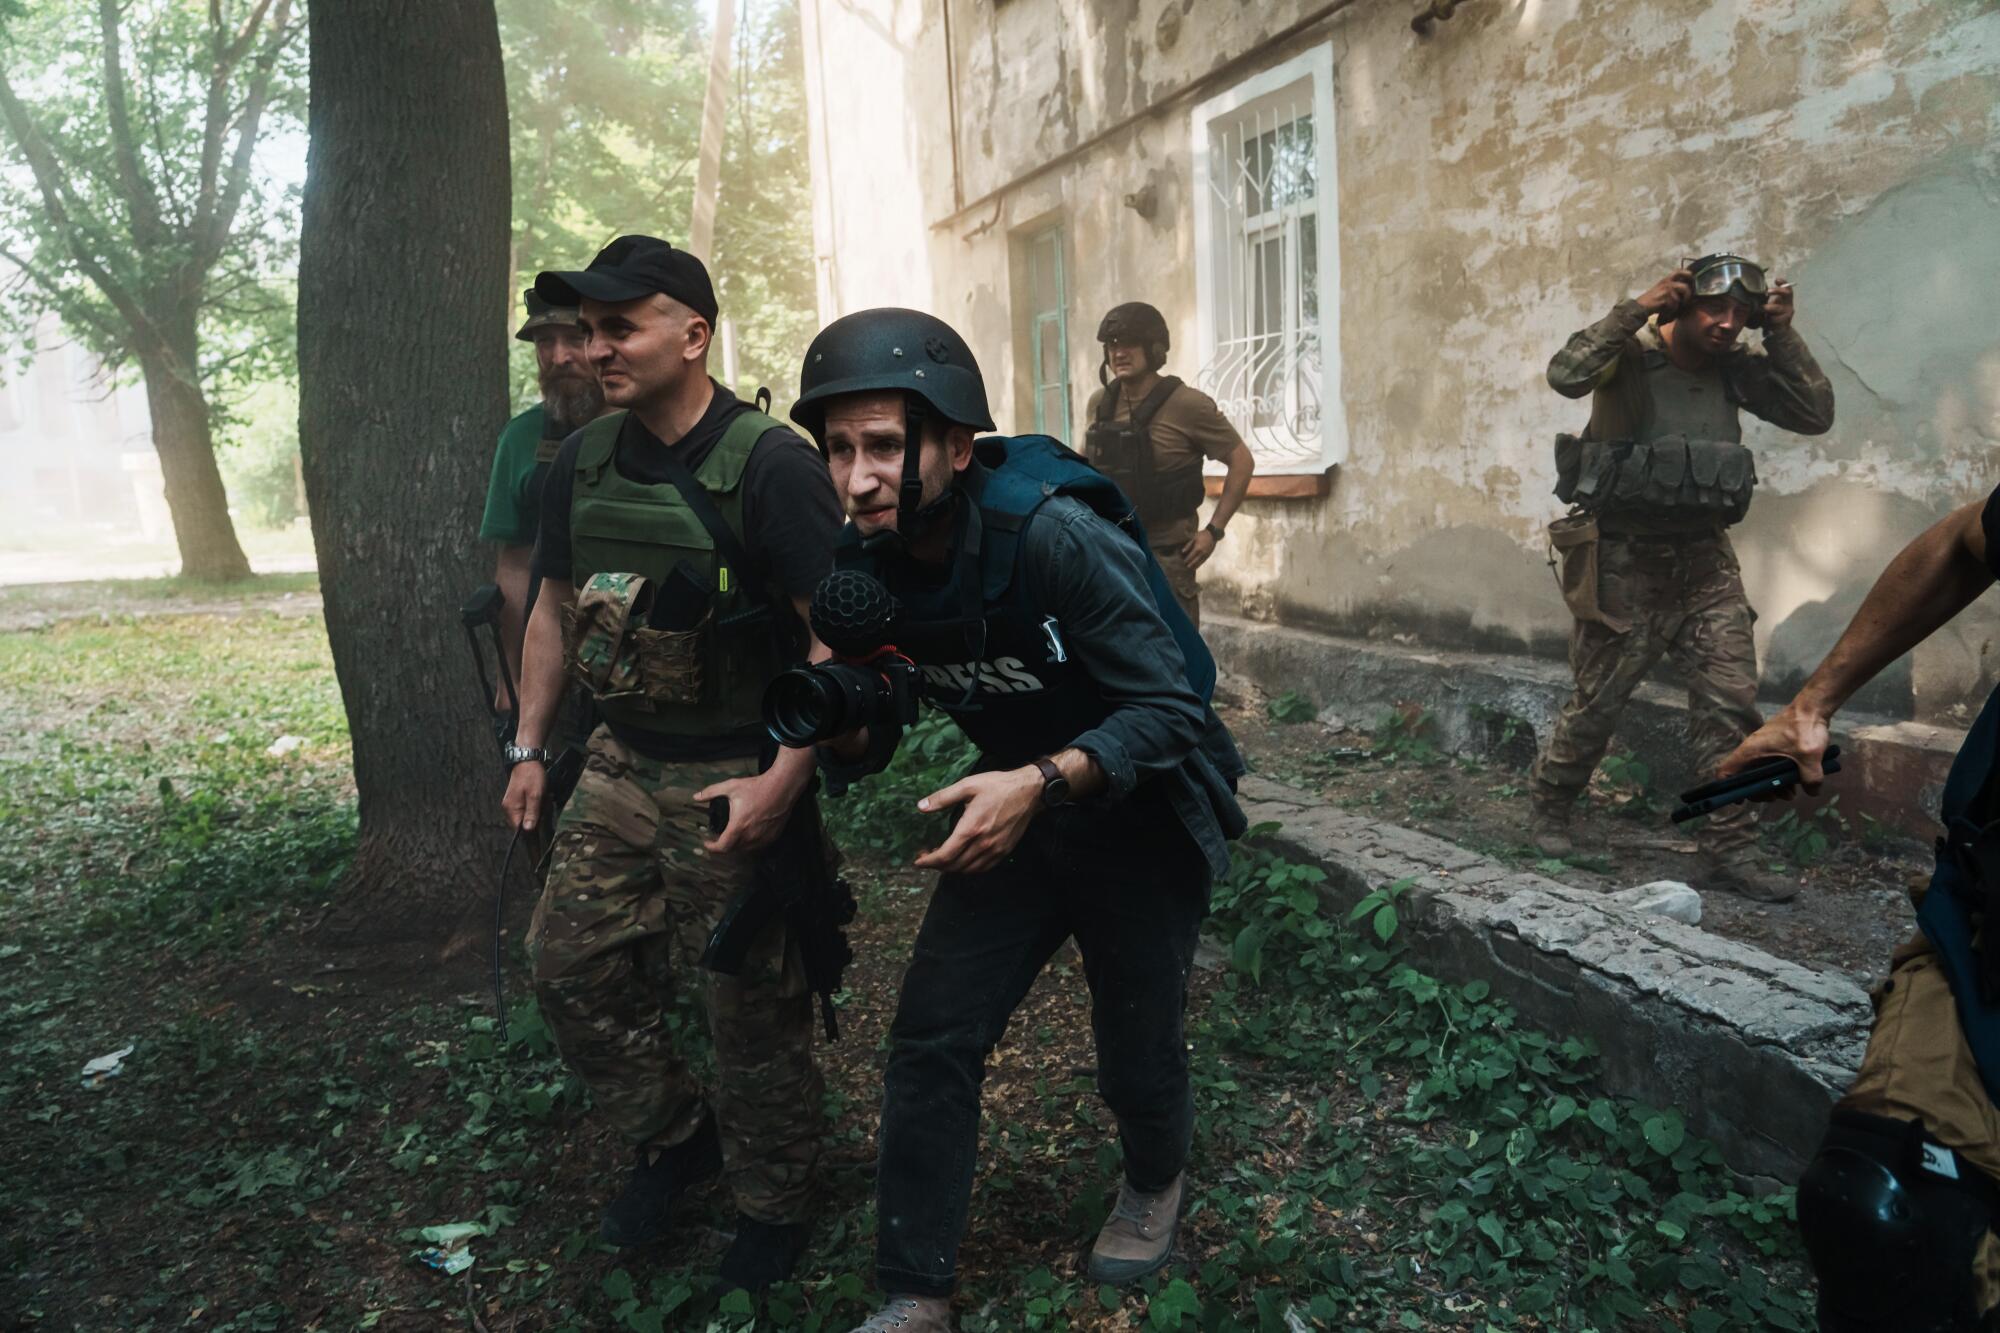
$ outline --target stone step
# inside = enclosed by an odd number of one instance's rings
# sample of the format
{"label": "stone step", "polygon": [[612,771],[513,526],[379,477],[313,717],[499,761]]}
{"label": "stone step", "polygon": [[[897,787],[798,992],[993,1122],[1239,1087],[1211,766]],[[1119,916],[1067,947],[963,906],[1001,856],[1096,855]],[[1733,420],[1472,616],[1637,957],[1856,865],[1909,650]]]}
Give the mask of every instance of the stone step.
{"label": "stone step", "polygon": [[1734,1171],[1765,1182],[1793,1182],[1824,1130],[1828,1108],[1858,1068],[1872,1016],[1866,992],[1845,977],[1822,973],[1678,921],[1638,912],[1600,894],[1507,866],[1437,837],[1362,817],[1270,780],[1253,776],[1242,783],[1244,806],[1253,823],[1277,822],[1273,849],[1326,870],[1329,909],[1342,915],[1377,887],[1409,877],[1415,883],[1399,901],[1400,929],[1412,965],[1451,983],[1485,979],[1528,1023],[1546,1031],[1588,1038],[1597,1045],[1601,1086],[1608,1093],[1683,1112],[1692,1130],[1714,1141]]}

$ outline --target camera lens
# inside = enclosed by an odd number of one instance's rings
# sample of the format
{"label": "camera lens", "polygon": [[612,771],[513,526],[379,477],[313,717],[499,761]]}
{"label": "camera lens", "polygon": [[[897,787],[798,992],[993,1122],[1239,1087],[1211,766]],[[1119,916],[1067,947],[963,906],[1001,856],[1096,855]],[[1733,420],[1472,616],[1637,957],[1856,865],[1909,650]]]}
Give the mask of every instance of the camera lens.
{"label": "camera lens", "polygon": [[838,725],[846,711],[841,685],[826,672],[812,668],[795,668],[779,674],[767,688],[762,709],[768,729],[781,744],[795,748],[818,743],[846,729]]}

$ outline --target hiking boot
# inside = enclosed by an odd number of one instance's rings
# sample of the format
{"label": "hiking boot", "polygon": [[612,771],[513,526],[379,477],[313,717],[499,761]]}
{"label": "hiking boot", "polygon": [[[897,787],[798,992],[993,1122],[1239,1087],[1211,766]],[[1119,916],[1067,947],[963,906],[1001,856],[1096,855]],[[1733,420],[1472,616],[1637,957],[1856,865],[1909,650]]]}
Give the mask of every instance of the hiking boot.
{"label": "hiking boot", "polygon": [[672,1207],[689,1188],[720,1173],[723,1153],[712,1116],[684,1143],[659,1151],[643,1144],[636,1151],[636,1163],[621,1192],[604,1207],[600,1220],[600,1239],[621,1249],[648,1244],[664,1236]]}
{"label": "hiking boot", "polygon": [[734,1239],[721,1260],[717,1294],[739,1289],[754,1293],[763,1291],[775,1283],[790,1278],[806,1247],[808,1227],[804,1222],[775,1224],[739,1215]]}
{"label": "hiking boot", "polygon": [[1800,886],[1794,877],[1772,871],[1751,848],[1725,853],[1709,853],[1704,858],[1705,887],[1736,894],[1756,902],[1777,903],[1788,901],[1798,894]]}
{"label": "hiking boot", "polygon": [[1539,854],[1549,859],[1568,859],[1576,853],[1576,847],[1570,832],[1570,824],[1574,803],[1572,799],[1553,801],[1532,799],[1528,831],[1530,843]]}
{"label": "hiking boot", "polygon": [[1129,1284],[1165,1267],[1171,1259],[1184,1191],[1185,1174],[1176,1177],[1163,1192],[1141,1193],[1122,1180],[1117,1205],[1099,1233],[1085,1267],[1090,1280],[1117,1286]]}
{"label": "hiking boot", "polygon": [[890,1295],[880,1309],[848,1333],[952,1333],[948,1299],[941,1297],[927,1297],[904,1295]]}

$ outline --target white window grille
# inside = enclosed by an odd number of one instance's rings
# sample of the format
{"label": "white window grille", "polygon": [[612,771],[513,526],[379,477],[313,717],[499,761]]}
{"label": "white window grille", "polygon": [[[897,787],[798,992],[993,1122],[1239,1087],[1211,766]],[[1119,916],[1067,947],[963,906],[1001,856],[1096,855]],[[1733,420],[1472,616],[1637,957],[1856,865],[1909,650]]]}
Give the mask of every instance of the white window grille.
{"label": "white window grille", "polygon": [[1337,208],[1331,48],[1321,46],[1197,106],[1194,115],[1198,308],[1202,363],[1195,382],[1214,399],[1248,442],[1263,473],[1317,473],[1345,459],[1347,442],[1340,396]]}

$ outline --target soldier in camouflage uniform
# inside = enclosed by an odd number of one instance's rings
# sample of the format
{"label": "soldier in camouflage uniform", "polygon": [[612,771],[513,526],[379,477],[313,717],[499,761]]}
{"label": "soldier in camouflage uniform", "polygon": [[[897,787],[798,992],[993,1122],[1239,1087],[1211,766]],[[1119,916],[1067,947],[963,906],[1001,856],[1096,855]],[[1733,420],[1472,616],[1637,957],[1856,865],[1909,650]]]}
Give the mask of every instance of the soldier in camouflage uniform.
{"label": "soldier in camouflage uniform", "polygon": [[[1557,437],[1557,495],[1577,508],[1551,531],[1563,559],[1562,584],[1574,616],[1569,653],[1576,684],[1533,771],[1531,837],[1545,856],[1573,853],[1568,824],[1575,804],[1607,749],[1621,711],[1636,687],[1664,656],[1688,685],[1690,736],[1701,771],[1710,771],[1759,725],[1753,619],[1725,528],[1744,517],[1756,479],[1753,457],[1741,441],[1739,407],[1790,431],[1820,435],[1832,427],[1832,389],[1793,325],[1793,293],[1786,283],[1767,284],[1760,268],[1734,255],[1697,259],[1572,337],[1550,363],[1547,380],[1564,397],[1593,396],[1590,421],[1582,437]],[[1699,833],[1707,884],[1768,902],[1791,898],[1797,886],[1765,869],[1756,853],[1754,817],[1746,805],[1710,817]],[[1761,349],[1737,345],[1745,327],[1762,327]]]}
{"label": "soldier in camouflage uniform", "polygon": [[[725,1169],[740,1216],[720,1273],[725,1286],[758,1289],[791,1274],[802,1251],[821,1126],[822,1083],[812,1061],[812,1004],[796,941],[781,912],[756,940],[737,976],[698,966],[704,943],[729,902],[769,873],[770,849],[810,804],[811,751],[775,751],[761,728],[760,697],[772,676],[818,649],[805,626],[806,599],[829,570],[841,511],[823,458],[797,435],[709,379],[704,370],[716,299],[700,261],[652,237],[619,237],[582,272],[540,274],[536,288],[549,301],[578,307],[612,412],[565,440],[545,480],[535,570],[544,583],[525,636],[519,740],[504,808],[518,829],[542,819],[548,729],[566,676],[587,687],[604,722],[589,740],[585,770],[557,822],[550,869],[530,934],[538,999],[562,1056],[637,1155],[628,1183],[602,1212],[601,1235],[629,1247],[664,1235],[673,1203],[693,1185]],[[697,1084],[677,1044],[671,997],[688,985],[700,991],[713,1039],[717,1077],[712,1094]]]}

